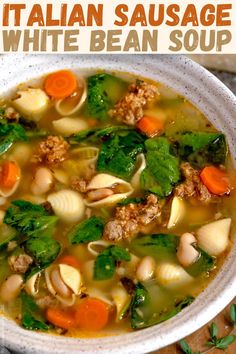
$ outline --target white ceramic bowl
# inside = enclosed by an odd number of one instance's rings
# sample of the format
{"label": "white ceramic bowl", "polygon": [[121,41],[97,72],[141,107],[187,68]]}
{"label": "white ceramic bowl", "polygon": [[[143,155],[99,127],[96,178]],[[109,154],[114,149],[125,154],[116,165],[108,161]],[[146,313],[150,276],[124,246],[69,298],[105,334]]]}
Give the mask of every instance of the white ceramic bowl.
{"label": "white ceramic bowl", "polygon": [[[113,56],[109,55],[98,56],[94,55],[89,56],[79,55],[41,55],[33,56],[29,55],[19,56],[1,56],[0,61],[0,92],[3,93],[19,83],[48,72],[63,68],[80,69],[89,68],[102,68],[110,70],[119,70],[141,75],[163,83],[172,88],[184,96],[197,106],[219,130],[223,131],[227,136],[232,155],[236,158],[236,97],[217,79],[207,71],[187,58],[182,56],[156,55]],[[236,294],[236,245],[235,245],[221,270],[213,281],[203,293],[196,299],[192,305],[173,318],[161,324],[142,330],[117,336],[97,339],[77,339],[58,337],[24,330],[11,321],[4,318],[0,318],[0,343],[18,352],[34,354],[60,354],[91,353],[95,354],[134,353],[145,353],[161,348],[178,340],[190,334],[208,322],[230,302]]]}

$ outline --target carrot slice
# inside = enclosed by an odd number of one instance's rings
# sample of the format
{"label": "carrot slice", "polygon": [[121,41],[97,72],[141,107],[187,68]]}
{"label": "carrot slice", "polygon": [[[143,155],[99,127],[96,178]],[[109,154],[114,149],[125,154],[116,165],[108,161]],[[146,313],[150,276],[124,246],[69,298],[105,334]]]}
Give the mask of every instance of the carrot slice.
{"label": "carrot slice", "polygon": [[47,94],[52,97],[56,99],[61,99],[65,98],[69,96],[76,90],[77,86],[77,79],[76,77],[71,71],[67,70],[62,70],[48,75],[45,80],[44,84],[44,88]]}
{"label": "carrot slice", "polygon": [[59,260],[59,263],[64,264],[66,264],[71,266],[75,268],[80,268],[80,264],[78,260],[74,256],[70,255],[66,255],[62,256]]}
{"label": "carrot slice", "polygon": [[220,169],[216,167],[212,166],[206,166],[202,171],[200,175],[200,177],[203,183],[211,193],[218,195],[222,195],[230,192],[230,186],[229,179],[226,173]]}
{"label": "carrot slice", "polygon": [[76,320],[79,327],[85,330],[92,331],[96,331],[100,330],[105,327],[108,322],[109,316],[109,309],[107,304],[102,301],[98,299],[92,298],[87,298],[79,305],[78,306],[76,312]]}
{"label": "carrot slice", "polygon": [[143,117],[143,118],[138,121],[137,126],[138,129],[145,134],[150,137],[152,137],[159,134],[164,130],[164,126],[162,121],[161,121],[157,118],[146,116]]}
{"label": "carrot slice", "polygon": [[21,173],[19,166],[14,162],[10,161],[4,161],[1,167],[0,185],[4,188],[12,188],[20,177]]}
{"label": "carrot slice", "polygon": [[65,310],[48,307],[46,311],[46,317],[49,322],[58,327],[65,329],[76,327],[75,313],[73,311],[69,310]]}

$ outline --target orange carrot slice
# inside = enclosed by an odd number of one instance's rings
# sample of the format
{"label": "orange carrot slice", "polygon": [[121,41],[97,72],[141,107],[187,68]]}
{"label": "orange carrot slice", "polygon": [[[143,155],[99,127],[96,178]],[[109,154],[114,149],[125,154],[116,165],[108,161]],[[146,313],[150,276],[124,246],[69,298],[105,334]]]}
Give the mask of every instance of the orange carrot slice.
{"label": "orange carrot slice", "polygon": [[46,311],[46,317],[49,322],[58,327],[65,329],[76,327],[75,313],[73,311],[69,310],[65,310],[48,307]]}
{"label": "orange carrot slice", "polygon": [[137,124],[137,128],[143,133],[150,137],[152,137],[159,134],[164,130],[164,126],[162,121],[161,121],[157,118],[146,116],[145,116],[139,120]]}
{"label": "orange carrot slice", "polygon": [[12,188],[20,177],[21,173],[19,166],[15,162],[9,161],[4,161],[1,167],[0,184],[3,188]]}
{"label": "orange carrot slice", "polygon": [[78,306],[76,312],[76,320],[79,327],[85,330],[92,331],[97,331],[102,329],[107,325],[109,317],[109,309],[107,304],[102,301],[98,299],[92,298],[87,298],[79,305]]}
{"label": "orange carrot slice", "polygon": [[75,75],[71,71],[67,70],[62,70],[48,75],[45,80],[44,84],[44,88],[47,94],[53,98],[57,99],[61,99],[65,98],[69,96],[76,90],[77,86],[77,79]]}
{"label": "orange carrot slice", "polygon": [[80,264],[78,260],[74,256],[70,255],[65,255],[61,257],[60,256],[59,263],[64,264],[70,265],[71,266],[75,268],[80,268]]}
{"label": "orange carrot slice", "polygon": [[203,183],[211,193],[218,195],[222,195],[230,192],[230,186],[229,179],[226,173],[222,170],[214,166],[206,166],[202,171],[200,175],[200,177]]}

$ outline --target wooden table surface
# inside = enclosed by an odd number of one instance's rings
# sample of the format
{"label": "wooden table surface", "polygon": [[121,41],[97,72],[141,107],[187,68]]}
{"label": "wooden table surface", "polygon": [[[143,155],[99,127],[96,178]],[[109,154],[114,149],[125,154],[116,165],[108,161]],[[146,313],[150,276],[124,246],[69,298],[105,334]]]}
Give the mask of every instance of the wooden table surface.
{"label": "wooden table surface", "polygon": [[[194,353],[198,351],[203,352],[209,349],[205,344],[209,339],[209,331],[208,329],[210,324],[214,321],[219,328],[219,335],[220,337],[228,335],[232,329],[232,327],[229,321],[229,310],[230,304],[213,320],[211,321],[196,332],[186,338],[185,338],[190,346]],[[178,354],[182,353],[179,348],[178,344],[173,344],[161,350],[153,352],[153,354]],[[230,354],[236,354],[236,342],[231,345],[228,349],[224,351],[216,349],[212,349],[208,354],[223,354],[221,353]],[[231,302],[236,304],[236,298]]]}
{"label": "wooden table surface", "polygon": [[[194,352],[198,351],[203,352],[210,348],[204,345],[209,338],[209,332],[208,328],[212,321],[215,321],[219,328],[219,336],[223,336],[228,335],[232,328],[229,323],[229,320],[227,320],[229,317],[229,307],[228,305],[224,311],[223,311],[213,320],[193,334],[186,338],[185,338],[188,343]],[[236,94],[236,74],[224,73],[225,72],[212,71],[214,75],[215,75],[223,82]],[[161,350],[153,352],[153,354],[180,354],[181,350],[179,349],[178,344],[173,344]],[[212,349],[208,354],[223,354],[221,353],[230,354],[236,354],[236,342],[229,347],[229,348],[224,351],[216,349]],[[236,298],[231,302],[236,304]],[[236,295],[236,288],[235,290],[235,297]],[[236,329],[235,332],[236,335]]]}

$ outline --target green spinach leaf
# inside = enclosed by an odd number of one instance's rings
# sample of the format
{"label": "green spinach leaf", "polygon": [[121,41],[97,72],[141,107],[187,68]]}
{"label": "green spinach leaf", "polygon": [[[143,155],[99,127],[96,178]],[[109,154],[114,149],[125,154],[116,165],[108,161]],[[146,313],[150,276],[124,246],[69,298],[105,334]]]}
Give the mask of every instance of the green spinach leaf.
{"label": "green spinach leaf", "polygon": [[170,144],[166,137],[159,137],[157,138],[149,139],[145,142],[145,146],[147,150],[146,158],[147,166],[143,171],[141,175],[141,187],[145,190],[153,193],[161,197],[166,197],[171,193],[174,186],[180,179],[179,163],[178,158],[171,154],[170,149]]}
{"label": "green spinach leaf", "polygon": [[97,280],[104,280],[112,278],[115,272],[116,262],[119,261],[130,261],[131,257],[128,251],[121,247],[116,245],[112,245],[107,248],[102,252],[100,253],[96,259],[94,267],[94,279]]}
{"label": "green spinach leaf", "polygon": [[4,223],[14,228],[19,232],[27,237],[31,236],[42,235],[51,235],[53,231],[58,220],[58,217],[54,215],[49,215],[43,206],[34,204],[27,201],[22,200],[12,201],[12,205],[7,209],[6,214],[4,218]]}
{"label": "green spinach leaf", "polygon": [[133,129],[127,126],[123,125],[119,125],[115,126],[107,126],[103,128],[94,128],[83,130],[69,137],[69,140],[68,138],[70,144],[76,144],[81,142],[85,140],[92,142],[97,143],[98,140],[111,135],[115,133],[120,132],[120,133],[129,130],[133,130]]}
{"label": "green spinach leaf", "polygon": [[128,85],[121,79],[109,74],[103,73],[98,74],[88,77],[88,94],[86,110],[87,115],[88,115],[101,120],[104,120],[108,118],[108,112],[112,107],[123,95]]}
{"label": "green spinach leaf", "polygon": [[190,296],[187,297],[173,306],[173,308],[165,312],[157,313],[153,313],[152,300],[149,294],[147,289],[140,283],[136,284],[136,289],[131,304],[131,327],[134,329],[139,329],[148,327],[165,321],[173,317],[181,311],[187,306],[193,302],[194,298]]}
{"label": "green spinach leaf", "polygon": [[201,168],[208,164],[213,164],[215,165],[224,164],[226,159],[227,153],[227,147],[225,137],[223,134],[216,133],[196,132],[190,133],[185,133],[181,135],[177,138],[177,150],[179,155],[182,159],[187,161],[191,163],[194,167]]}
{"label": "green spinach leaf", "polygon": [[214,258],[210,256],[210,255],[200,248],[199,247],[195,247],[200,254],[200,256],[198,260],[186,269],[187,272],[191,275],[195,277],[196,277],[202,273],[206,272],[212,269],[214,266],[215,265]]}
{"label": "green spinach leaf", "polygon": [[56,259],[60,252],[61,248],[59,242],[47,236],[41,236],[37,237],[32,237],[27,240],[24,244],[24,246],[26,253],[30,255],[34,260],[35,264],[41,268],[41,269],[46,267],[49,265]]}
{"label": "green spinach leaf", "polygon": [[8,121],[4,119],[0,119],[0,155],[1,155],[7,152],[16,141],[27,141],[27,137],[26,133],[24,129],[20,124],[16,123],[12,123],[6,122]]}
{"label": "green spinach leaf", "polygon": [[103,172],[110,173],[120,178],[129,179],[134,171],[136,160],[136,156],[144,150],[144,137],[135,131],[128,132],[118,133],[113,135],[102,144],[98,158],[97,165],[97,171]]}
{"label": "green spinach leaf", "polygon": [[152,235],[148,235],[139,237],[135,239],[131,242],[131,249],[132,249],[140,255],[143,256],[148,256],[146,255],[152,256],[159,260],[162,259],[166,258],[166,256],[175,256],[176,254],[176,250],[178,246],[179,242],[179,237],[171,234],[154,234]]}
{"label": "green spinach leaf", "polygon": [[24,292],[21,292],[22,308],[22,326],[27,329],[32,330],[49,330],[50,326],[46,324],[46,322],[39,308],[35,302],[34,302],[33,298],[28,295]]}
{"label": "green spinach leaf", "polygon": [[101,237],[103,233],[104,225],[103,221],[100,217],[94,216],[93,216],[86,220],[85,220],[79,224],[70,232],[69,236],[69,240],[71,244],[87,243],[93,241],[99,240]]}

